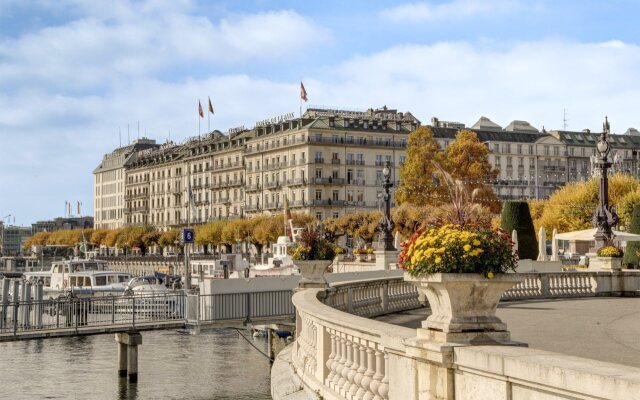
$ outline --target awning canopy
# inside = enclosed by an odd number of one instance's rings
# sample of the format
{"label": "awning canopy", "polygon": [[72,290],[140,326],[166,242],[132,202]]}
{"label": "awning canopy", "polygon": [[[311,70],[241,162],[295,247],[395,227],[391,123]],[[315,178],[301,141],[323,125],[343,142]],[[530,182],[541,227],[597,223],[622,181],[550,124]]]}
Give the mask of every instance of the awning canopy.
{"label": "awning canopy", "polygon": [[[560,233],[556,235],[556,240],[564,240],[587,241],[593,241],[597,230],[596,228],[570,232]],[[615,241],[616,240],[625,241],[629,242],[632,241],[640,241],[640,235],[626,232],[618,231],[613,231]]]}

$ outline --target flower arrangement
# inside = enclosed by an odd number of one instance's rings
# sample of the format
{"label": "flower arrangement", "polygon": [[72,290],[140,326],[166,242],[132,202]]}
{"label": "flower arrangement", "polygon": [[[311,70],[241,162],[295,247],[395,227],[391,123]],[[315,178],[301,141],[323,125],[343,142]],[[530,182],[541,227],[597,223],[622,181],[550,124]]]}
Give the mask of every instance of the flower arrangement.
{"label": "flower arrangement", "polygon": [[370,247],[365,250],[367,255],[373,255],[374,253],[374,249],[371,247]]}
{"label": "flower arrangement", "polygon": [[336,255],[341,255],[346,253],[345,249],[342,247],[337,245],[334,247],[334,251]]}
{"label": "flower arrangement", "polygon": [[597,256],[602,257],[623,257],[623,253],[622,249],[612,245],[608,245],[610,246],[604,246],[597,250]]}
{"label": "flower arrangement", "polygon": [[316,225],[310,225],[299,234],[296,245],[291,254],[291,258],[298,261],[309,260],[333,260],[336,253],[335,246],[330,241],[326,239],[321,229]]}
{"label": "flower arrangement", "polygon": [[353,250],[353,254],[356,255],[365,254],[365,249],[361,247],[358,247]]}
{"label": "flower arrangement", "polygon": [[427,227],[419,229],[414,235],[403,243],[399,261],[400,266],[411,275],[416,277],[436,273],[479,273],[488,278],[493,278],[495,274],[515,270],[517,263],[517,257],[513,251],[513,243],[506,231],[477,227],[468,225],[463,228],[459,225],[448,224],[440,227]]}

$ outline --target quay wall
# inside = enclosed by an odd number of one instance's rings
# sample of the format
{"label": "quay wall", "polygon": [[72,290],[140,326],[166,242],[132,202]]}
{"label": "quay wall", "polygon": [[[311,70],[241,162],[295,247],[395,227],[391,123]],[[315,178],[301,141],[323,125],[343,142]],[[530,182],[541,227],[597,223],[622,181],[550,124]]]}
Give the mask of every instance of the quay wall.
{"label": "quay wall", "polygon": [[[292,399],[479,400],[566,400],[570,399],[625,400],[639,399],[640,389],[640,369],[524,347],[520,344],[511,342],[501,345],[489,339],[472,343],[442,343],[418,331],[366,318],[394,310],[416,308],[417,295],[402,278],[389,278],[365,281],[334,282],[329,288],[310,288],[297,291],[292,299],[296,309],[296,341],[278,355],[272,371],[272,397],[277,400]],[[636,271],[605,272],[542,274],[528,274],[525,280],[502,299],[607,296],[638,296],[640,289],[640,273]]]}

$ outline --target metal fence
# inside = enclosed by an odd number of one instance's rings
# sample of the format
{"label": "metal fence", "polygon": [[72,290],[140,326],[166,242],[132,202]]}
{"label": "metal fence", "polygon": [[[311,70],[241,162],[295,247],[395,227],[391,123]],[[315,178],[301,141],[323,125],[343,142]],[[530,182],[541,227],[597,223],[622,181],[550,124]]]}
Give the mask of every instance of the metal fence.
{"label": "metal fence", "polygon": [[295,310],[291,300],[293,292],[289,290],[274,291],[242,293],[217,294],[203,295],[199,296],[200,315],[199,317],[200,321],[239,320],[248,320],[264,318],[294,316]]}
{"label": "metal fence", "polygon": [[95,298],[63,298],[47,300],[8,301],[0,307],[0,334],[16,334],[34,331],[56,330],[68,328],[76,328],[119,326],[129,326],[133,328],[142,324],[185,320],[185,295],[181,293],[170,294],[114,297],[110,296]]}

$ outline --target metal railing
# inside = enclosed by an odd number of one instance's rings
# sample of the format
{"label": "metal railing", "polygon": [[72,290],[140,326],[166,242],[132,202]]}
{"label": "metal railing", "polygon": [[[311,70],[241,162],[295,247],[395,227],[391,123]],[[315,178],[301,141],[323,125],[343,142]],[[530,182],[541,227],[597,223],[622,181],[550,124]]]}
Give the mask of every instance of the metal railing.
{"label": "metal railing", "polygon": [[30,300],[10,301],[0,307],[0,333],[16,335],[35,331],[58,330],[68,328],[73,329],[95,327],[121,326],[134,328],[138,325],[150,323],[175,322],[184,320],[185,306],[185,296],[181,293],[170,293],[172,294],[132,296],[109,296],[94,298],[76,298],[64,297],[46,300]]}
{"label": "metal railing", "polygon": [[200,321],[240,320],[249,320],[262,318],[279,317],[291,317],[296,313],[291,300],[293,292],[290,290],[281,290],[277,291],[201,295],[199,296],[200,316]]}

